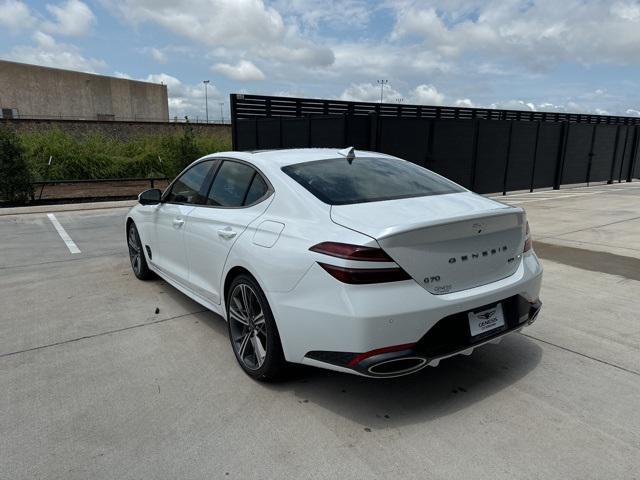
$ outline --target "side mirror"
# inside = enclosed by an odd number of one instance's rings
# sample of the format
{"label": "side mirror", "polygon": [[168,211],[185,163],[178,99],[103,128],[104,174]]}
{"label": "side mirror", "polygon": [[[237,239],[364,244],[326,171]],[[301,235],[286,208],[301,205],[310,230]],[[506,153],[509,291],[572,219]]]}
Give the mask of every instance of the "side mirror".
{"label": "side mirror", "polygon": [[152,205],[159,204],[161,200],[161,191],[158,189],[149,189],[139,194],[138,200],[141,205]]}

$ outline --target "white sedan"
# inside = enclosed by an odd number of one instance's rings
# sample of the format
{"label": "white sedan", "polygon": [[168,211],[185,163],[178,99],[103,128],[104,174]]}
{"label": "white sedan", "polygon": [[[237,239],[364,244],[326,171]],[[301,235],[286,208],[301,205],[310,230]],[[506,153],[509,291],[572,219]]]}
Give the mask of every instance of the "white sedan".
{"label": "white sedan", "polygon": [[347,149],[299,149],[256,152],[228,152],[209,155],[192,163],[162,192],[154,189],[143,192],[127,216],[126,229],[131,263],[136,276],[144,280],[156,274],[179,290],[227,320],[230,341],[237,360],[247,374],[262,381],[281,377],[289,361],[372,377],[391,377],[411,373],[460,353],[467,354],[479,346],[518,331],[535,320],[541,306],[539,298],[542,268],[532,248],[525,212],[473,193],[422,167],[385,154]]}

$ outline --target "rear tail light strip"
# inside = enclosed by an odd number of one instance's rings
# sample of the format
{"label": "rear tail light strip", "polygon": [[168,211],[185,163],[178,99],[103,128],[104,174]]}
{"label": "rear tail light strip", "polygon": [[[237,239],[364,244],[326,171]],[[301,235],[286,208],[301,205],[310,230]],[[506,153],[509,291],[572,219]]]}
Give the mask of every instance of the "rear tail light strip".
{"label": "rear tail light strip", "polygon": [[383,283],[407,280],[412,279],[405,271],[400,268],[384,268],[380,269],[368,268],[351,268],[332,265],[318,262],[320,266],[332,276],[343,283],[352,284],[368,284]]}
{"label": "rear tail light strip", "polygon": [[528,251],[532,249],[532,241],[529,224],[527,220],[526,224],[525,239],[525,241],[523,251],[523,253]]}
{"label": "rear tail light strip", "polygon": [[394,262],[382,249],[370,247],[334,242],[323,242],[313,246],[308,250],[335,257],[349,260],[375,262]]}
{"label": "rear tail light strip", "polygon": [[[370,284],[383,283],[407,280],[412,279],[403,269],[397,266],[390,268],[356,268],[332,265],[322,262],[317,262],[325,271],[338,280],[344,283],[351,284]],[[367,262],[377,262],[396,263],[382,249],[378,248],[334,242],[323,242],[313,246],[308,250],[333,257],[352,261]]]}

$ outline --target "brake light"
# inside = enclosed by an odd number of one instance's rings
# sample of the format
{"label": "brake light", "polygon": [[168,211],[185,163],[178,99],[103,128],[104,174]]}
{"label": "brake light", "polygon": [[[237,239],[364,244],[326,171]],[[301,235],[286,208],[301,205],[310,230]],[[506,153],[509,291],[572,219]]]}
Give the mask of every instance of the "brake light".
{"label": "brake light", "polygon": [[356,245],[334,242],[323,242],[308,248],[311,251],[349,260],[376,262],[394,262],[382,249]]}
{"label": "brake light", "polygon": [[532,249],[532,242],[529,224],[527,220],[526,224],[525,241],[524,246],[523,253],[528,251]]}
{"label": "brake light", "polygon": [[[356,268],[332,265],[322,262],[317,262],[325,271],[341,282],[349,284],[370,284],[392,282],[412,279],[403,269],[398,266],[387,268]],[[323,242],[313,246],[308,250],[333,257],[360,262],[381,262],[394,263],[393,259],[386,254],[382,249],[378,248],[334,242]]]}
{"label": "brake light", "polygon": [[318,262],[320,266],[332,276],[343,283],[352,284],[368,284],[383,283],[407,280],[411,278],[405,271],[398,267],[394,268],[354,268],[337,266]]}

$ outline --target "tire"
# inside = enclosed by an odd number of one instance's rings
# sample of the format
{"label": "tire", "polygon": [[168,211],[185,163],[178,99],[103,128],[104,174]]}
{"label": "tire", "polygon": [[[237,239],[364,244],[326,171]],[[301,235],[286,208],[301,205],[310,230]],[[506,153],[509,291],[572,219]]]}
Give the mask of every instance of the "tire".
{"label": "tire", "polygon": [[128,225],[127,236],[127,241],[131,266],[136,277],[141,280],[147,280],[155,278],[155,274],[149,269],[143,249],[143,248],[137,228],[133,221]]}
{"label": "tire", "polygon": [[287,364],[285,360],[276,324],[267,300],[262,290],[254,279],[250,275],[241,274],[234,279],[229,289],[226,301],[229,337],[232,348],[237,361],[246,374],[256,380],[268,382],[281,380],[285,378],[287,371]]}

